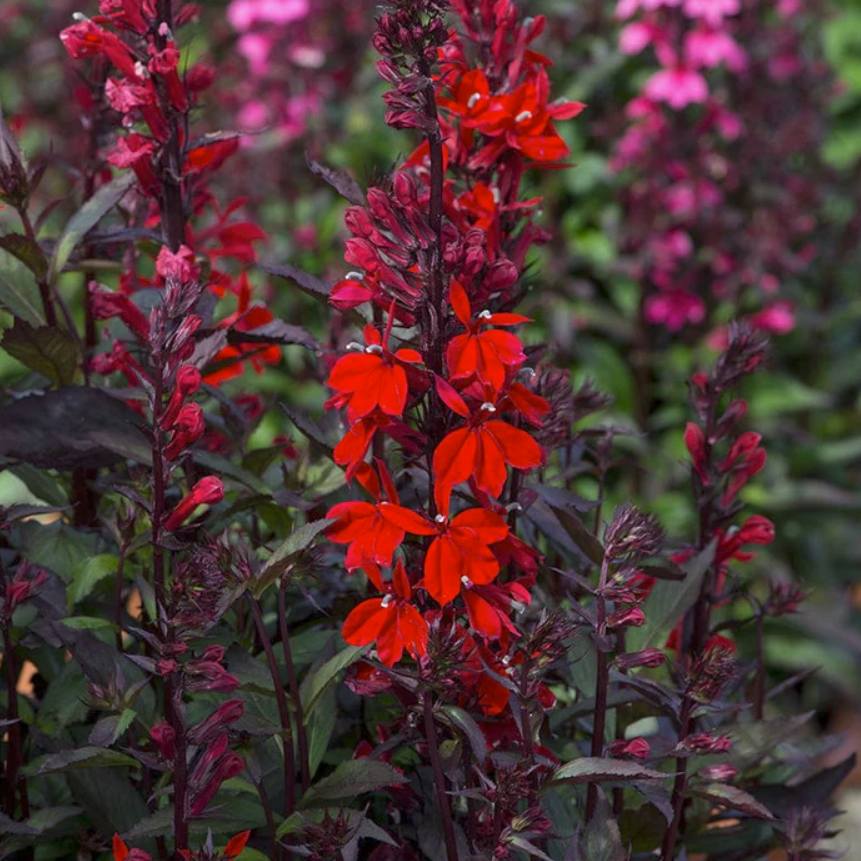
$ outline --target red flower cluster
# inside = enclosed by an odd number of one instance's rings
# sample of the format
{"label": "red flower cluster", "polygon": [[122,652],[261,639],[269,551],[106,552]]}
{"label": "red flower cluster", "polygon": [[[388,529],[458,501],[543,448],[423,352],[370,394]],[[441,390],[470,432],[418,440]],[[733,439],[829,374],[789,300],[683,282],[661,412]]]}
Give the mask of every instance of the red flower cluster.
{"label": "red flower cluster", "polygon": [[[251,303],[251,286],[244,271],[234,277],[221,263],[229,259],[242,266],[256,261],[255,245],[266,235],[255,223],[235,218],[245,201],[239,198],[222,208],[205,186],[213,173],[238,148],[239,136],[219,134],[192,140],[188,134],[190,112],[214,78],[214,71],[202,61],[181,72],[180,53],[171,31],[196,17],[196,6],[188,3],[178,8],[171,23],[160,21],[154,3],[101,3],[102,14],[92,19],[83,18],[63,31],[60,37],[69,54],[76,59],[90,58],[108,74],[94,77],[92,102],[101,101],[118,115],[123,131],[104,157],[108,165],[134,172],[141,193],[148,199],[140,227],[151,229],[161,227],[166,242],[154,262],[154,276],[125,272],[118,292],[92,283],[88,296],[94,319],[120,318],[140,343],[148,344],[150,324],[134,297],[144,287],[163,287],[169,277],[185,282],[204,278],[216,297],[235,296],[236,310],[218,324],[219,329],[247,333],[274,320],[267,308]],[[206,377],[212,385],[242,373],[245,358],[250,358],[255,370],[280,361],[280,348],[244,342],[236,338],[213,357],[214,368]],[[92,357],[91,368],[97,372],[121,372],[139,382],[142,370],[123,345],[114,344],[111,354]],[[170,196],[165,189],[172,183],[176,194]]]}
{"label": "red flower cluster", "polygon": [[[364,343],[336,360],[327,380],[334,393],[327,406],[344,409],[348,427],[334,457],[369,494],[372,501],[339,503],[330,510],[330,540],[347,545],[346,568],[363,570],[379,595],[356,606],[343,627],[344,638],[357,646],[375,642],[380,660],[391,666],[407,651],[418,661],[426,654],[430,619],[440,616],[426,600],[430,597],[453,620],[467,617],[463,637],[483,642],[475,676],[483,675],[482,662],[505,672],[507,642],[519,634],[509,617],[514,601],[529,602],[529,593],[513,573],[533,575],[536,553],[516,537],[503,514],[517,506],[518,484],[513,472],[542,466],[546,454],[527,427],[540,427],[551,405],[532,389],[523,343],[511,329],[530,320],[510,310],[518,298],[518,279],[528,247],[542,236],[529,217],[538,200],[521,200],[519,180],[528,166],[556,164],[568,151],[553,122],[575,116],[584,108],[577,102],[549,102],[548,60],[527,47],[543,31],[543,17],[520,21],[513,3],[481,2],[479,12],[456,3],[465,35],[441,28],[439,14],[417,25],[406,3],[381,18],[375,44],[383,56],[379,71],[396,89],[387,95],[390,125],[424,130],[427,139],[393,176],[390,189],[370,189],[365,206],[354,206],[347,212],[347,261],[358,268],[332,289],[331,303],[341,310],[372,304],[378,324],[365,326]],[[399,448],[401,463],[424,471],[428,489],[403,505],[387,465],[397,462]],[[433,89],[417,99],[416,88],[436,60]],[[498,34],[491,52],[479,50],[489,32]],[[406,327],[416,325],[418,334],[409,342]],[[404,47],[406,35],[424,44]],[[384,577],[380,566],[392,568],[391,580]],[[406,57],[412,50],[418,58],[412,66]],[[373,444],[373,464],[364,460]],[[496,582],[505,567],[507,582]]]}

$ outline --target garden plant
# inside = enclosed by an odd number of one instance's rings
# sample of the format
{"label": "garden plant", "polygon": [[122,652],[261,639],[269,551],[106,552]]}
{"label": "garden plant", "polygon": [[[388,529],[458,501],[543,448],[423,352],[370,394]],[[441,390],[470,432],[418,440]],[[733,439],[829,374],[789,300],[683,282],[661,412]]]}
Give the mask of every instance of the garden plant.
{"label": "garden plant", "polygon": [[[45,119],[69,138],[60,150],[28,150],[28,112],[5,110],[0,127],[0,471],[0,632],[2,636],[0,859],[419,861],[809,860],[834,858],[836,795],[855,762],[820,730],[828,705],[809,701],[816,667],[787,668],[774,648],[814,593],[772,547],[780,538],[766,493],[771,427],[758,397],[785,354],[779,340],[806,322],[803,278],[814,263],[817,213],[839,177],[819,156],[831,69],[808,53],[801,3],[730,0],[622,0],[606,27],[622,39],[616,69],[643,53],[633,101],[612,108],[562,95],[554,63],[571,48],[554,36],[558,12],[527,0],[392,0],[381,5],[245,0],[203,5],[172,0],[89,0],[53,33],[70,102]],[[560,208],[579,206],[559,185],[581,171],[574,149],[592,132],[616,183],[619,259],[596,277],[636,285],[625,326],[636,396],[619,404],[595,382],[587,357],[572,368],[548,318],[560,313]],[[803,112],[766,128],[760,78],[772,74],[774,100]],[[352,129],[327,110],[335,99],[370,104]],[[350,134],[385,156],[351,174]],[[858,223],[846,216],[837,243],[848,261]],[[589,332],[609,350],[621,327]],[[649,456],[657,436],[676,457]]]}

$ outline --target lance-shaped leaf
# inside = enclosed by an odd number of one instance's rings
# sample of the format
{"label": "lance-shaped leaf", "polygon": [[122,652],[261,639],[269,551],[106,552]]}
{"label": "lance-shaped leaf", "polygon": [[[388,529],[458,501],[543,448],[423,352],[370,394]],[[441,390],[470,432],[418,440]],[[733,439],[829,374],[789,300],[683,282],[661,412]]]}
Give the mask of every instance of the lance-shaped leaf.
{"label": "lance-shaped leaf", "polygon": [[289,324],[281,320],[275,320],[251,330],[244,330],[230,329],[226,338],[229,344],[244,344],[255,343],[260,344],[299,345],[316,352],[319,348],[319,343],[308,331],[299,326]]}
{"label": "lance-shaped leaf", "polygon": [[589,559],[597,565],[602,563],[604,555],[604,549],[601,543],[582,521],[579,516],[569,509],[562,508],[550,505],[553,511],[563,528],[574,543]]}
{"label": "lance-shaped leaf", "polygon": [[669,776],[665,773],[648,768],[637,762],[626,760],[596,757],[583,757],[564,764],[554,774],[551,780],[575,783],[624,781],[641,780],[662,780]]}
{"label": "lance-shaped leaf", "polygon": [[35,776],[83,768],[126,767],[137,767],[137,761],[132,757],[117,751],[90,745],[39,757],[26,765],[22,772],[29,776]]}
{"label": "lance-shaped leaf", "polygon": [[80,362],[80,354],[77,342],[65,331],[57,327],[42,326],[37,328],[18,318],[12,328],[5,331],[0,344],[5,351],[24,365],[57,385],[69,385],[74,381]]}
{"label": "lance-shaped leaf", "polygon": [[723,807],[738,811],[754,818],[770,820],[774,818],[773,814],[766,807],[745,791],[735,786],[719,783],[713,783],[691,789],[693,794],[707,799]]}
{"label": "lance-shaped leaf", "polygon": [[48,263],[40,245],[36,240],[21,234],[11,233],[0,236],[0,246],[19,260],[32,272],[37,279],[44,278],[47,272]]}
{"label": "lance-shaped leaf", "polygon": [[8,311],[18,318],[34,326],[41,326],[46,323],[38,287],[33,274],[14,256],[2,250],[0,254],[0,307]]}
{"label": "lance-shaped leaf", "polygon": [[325,691],[337,678],[341,672],[362,658],[369,650],[369,646],[358,647],[348,646],[330,659],[304,680],[302,686],[303,711],[307,722],[309,717]]}
{"label": "lance-shaped leaf", "polygon": [[272,583],[293,564],[303,551],[310,547],[316,537],[334,521],[324,518],[304,525],[295,530],[281,545],[266,562],[251,586],[251,590],[255,598],[259,598]]}
{"label": "lance-shaped leaf", "polygon": [[287,263],[280,264],[268,263],[262,263],[260,268],[272,275],[290,280],[296,284],[306,293],[316,298],[328,300],[330,289],[322,280],[313,275]]}
{"label": "lance-shaped leaf", "polygon": [[405,776],[392,766],[384,762],[365,758],[344,761],[330,774],[312,786],[303,797],[301,803],[302,807],[318,806],[324,802],[354,798],[362,794],[379,790],[407,782]]}
{"label": "lance-shaped leaf", "polygon": [[103,186],[71,217],[55,247],[49,268],[48,279],[50,283],[54,282],[68,261],[75,248],[101,219],[117,205],[135,181],[134,173],[127,172]]}
{"label": "lance-shaped leaf", "polygon": [[323,164],[313,159],[306,152],[306,161],[311,172],[325,181],[350,203],[362,207],[366,202],[365,195],[354,178],[344,171]]}
{"label": "lance-shaped leaf", "polygon": [[669,632],[696,602],[701,590],[704,579],[714,559],[716,542],[712,541],[704,550],[680,566],[686,574],[684,581],[664,580],[657,582],[643,605],[646,621],[642,627],[628,630],[628,651],[638,651],[655,644],[660,636]]}

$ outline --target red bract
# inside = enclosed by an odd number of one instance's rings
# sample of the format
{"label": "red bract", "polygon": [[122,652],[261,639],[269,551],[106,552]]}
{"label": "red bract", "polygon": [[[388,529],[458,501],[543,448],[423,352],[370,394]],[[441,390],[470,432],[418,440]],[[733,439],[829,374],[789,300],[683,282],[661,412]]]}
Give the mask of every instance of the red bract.
{"label": "red bract", "polygon": [[[356,606],[345,620],[342,631],[345,641],[353,645],[362,646],[375,642],[379,658],[385,665],[392,666],[400,660],[405,649],[417,660],[426,653],[428,634],[427,624],[418,611],[411,603],[412,589],[402,562],[398,561],[393,571],[390,588],[382,598],[369,599]],[[382,587],[378,572],[371,577]]]}

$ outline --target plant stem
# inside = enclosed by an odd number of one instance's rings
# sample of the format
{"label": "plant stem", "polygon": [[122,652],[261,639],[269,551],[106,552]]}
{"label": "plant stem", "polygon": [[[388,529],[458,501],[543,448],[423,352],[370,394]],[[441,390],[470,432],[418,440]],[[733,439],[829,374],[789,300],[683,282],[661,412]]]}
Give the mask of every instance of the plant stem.
{"label": "plant stem", "polygon": [[756,665],[753,695],[753,712],[755,720],[762,721],[764,717],[764,710],[766,694],[766,676],[764,638],[764,613],[760,609],[756,621]]}
{"label": "plant stem", "polygon": [[457,846],[451,811],[450,800],[447,794],[444,774],[438,744],[434,720],[432,694],[426,690],[423,695],[423,706],[425,737],[429,753],[437,799],[437,805],[442,823],[447,861],[459,861]]}
{"label": "plant stem", "polygon": [[294,812],[296,796],[295,777],[296,765],[294,756],[292,728],[288,704],[274,652],[271,640],[266,630],[261,609],[258,601],[248,594],[248,599],[258,636],[264,650],[272,682],[282,730],[283,758],[283,776],[285,800],[284,812],[285,818]]}
{"label": "plant stem", "polygon": [[[661,861],[673,861],[676,845],[681,827],[687,782],[687,759],[679,756],[676,760],[677,773],[674,782],[671,799],[671,806],[673,810],[673,818],[665,833],[662,845]],[[679,741],[682,742],[688,736],[692,723],[692,713],[693,703],[687,695],[683,698],[680,714],[680,724]]]}
{"label": "plant stem", "polygon": [[278,594],[279,628],[283,654],[286,668],[289,688],[295,716],[297,743],[300,762],[300,770],[303,793],[310,787],[310,763],[308,742],[304,719],[304,712],[299,685],[290,643],[286,612],[286,591],[287,585],[286,578],[282,577],[279,586]]}
{"label": "plant stem", "polygon": [[[596,673],[595,706],[590,755],[597,758],[603,755],[604,748],[609,682],[609,663],[608,656],[602,645],[606,634],[606,603],[603,593],[609,574],[609,561],[605,553],[601,568],[598,591],[596,598]],[[596,810],[598,787],[594,782],[588,785],[585,815],[586,822],[590,822]]]}
{"label": "plant stem", "polygon": [[23,742],[18,707],[17,678],[18,674],[14,643],[11,637],[11,621],[3,623],[3,659],[6,681],[7,707],[6,718],[10,723],[7,728],[7,753],[4,777],[4,809],[9,818],[14,819],[16,808],[16,789],[20,791],[22,818],[26,819],[29,815],[28,805],[25,781],[22,776],[19,780],[18,772],[23,763]]}

